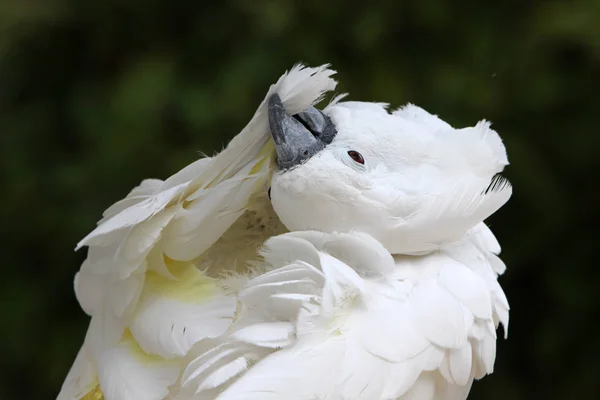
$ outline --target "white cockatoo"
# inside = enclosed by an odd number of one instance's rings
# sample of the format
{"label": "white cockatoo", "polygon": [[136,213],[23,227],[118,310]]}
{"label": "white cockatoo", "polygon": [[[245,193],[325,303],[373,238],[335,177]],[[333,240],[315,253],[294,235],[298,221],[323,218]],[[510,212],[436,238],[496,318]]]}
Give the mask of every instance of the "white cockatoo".
{"label": "white cockatoo", "polygon": [[482,221],[502,206],[512,194],[510,184],[498,174],[508,163],[501,139],[485,120],[472,128],[456,129],[417,106],[409,105],[390,113],[382,103],[342,102],[339,96],[322,111],[311,106],[336,85],[327,66],[312,69],[298,65],[272,86],[250,123],[219,155],[197,161],[166,180],[145,180],[123,200],[109,208],[95,230],[77,246],[88,246],[88,256],[75,278],[76,297],[91,320],[84,343],[63,385],[57,400],[264,399],[330,400],[355,399],[466,399],[472,381],[493,371],[497,327],[502,322],[506,333],[509,305],[496,277],[504,271],[497,240]]}

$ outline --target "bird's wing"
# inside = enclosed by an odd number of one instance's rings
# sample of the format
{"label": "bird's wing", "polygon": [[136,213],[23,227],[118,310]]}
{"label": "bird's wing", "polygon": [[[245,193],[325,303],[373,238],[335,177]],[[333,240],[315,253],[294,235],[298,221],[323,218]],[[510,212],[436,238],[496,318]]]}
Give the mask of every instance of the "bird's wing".
{"label": "bird's wing", "polygon": [[481,250],[472,237],[481,236],[483,227],[450,250],[421,257],[393,257],[375,240],[363,234],[327,234],[312,232],[293,232],[269,239],[263,252],[266,262],[274,268],[250,281],[240,293],[240,315],[227,336],[219,339],[219,345],[206,348],[201,342],[193,348],[181,384],[182,393],[202,395],[206,391],[223,390],[217,400],[279,400],[408,398],[431,399],[465,399],[473,380],[492,371],[495,356],[496,330],[498,323],[508,324],[501,310],[509,306],[490,279],[496,282],[497,275],[488,259],[489,250]]}
{"label": "bird's wing", "polygon": [[[216,156],[199,160],[163,181],[154,179],[144,181],[125,198],[107,209],[97,227],[78,244],[77,248],[88,246],[88,256],[75,278],[75,291],[81,306],[92,318],[85,343],[80,353],[85,355],[84,360],[74,366],[59,395],[60,399],[79,399],[73,385],[84,388],[99,380],[107,399],[161,399],[163,391],[178,378],[178,367],[172,360],[185,354],[196,341],[220,335],[231,322],[236,306],[232,292],[235,288],[225,287],[219,279],[227,271],[243,268],[249,259],[255,257],[257,248],[268,236],[286,231],[274,215],[266,196],[266,186],[273,169],[274,148],[270,140],[266,100],[271,94],[278,93],[289,113],[300,112],[319,100],[325,92],[334,88],[336,83],[331,77],[335,72],[324,66],[313,68],[297,65],[278,80],[271,88],[248,125]],[[89,361],[93,366],[93,373],[87,373],[85,367]],[[133,366],[137,366],[140,373],[133,376]],[[151,395],[143,387],[152,388]]]}

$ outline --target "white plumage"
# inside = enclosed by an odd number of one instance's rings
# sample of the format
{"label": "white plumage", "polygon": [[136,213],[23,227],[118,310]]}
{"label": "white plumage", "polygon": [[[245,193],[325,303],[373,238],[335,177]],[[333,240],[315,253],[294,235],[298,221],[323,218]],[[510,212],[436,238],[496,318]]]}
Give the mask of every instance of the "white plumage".
{"label": "white plumage", "polygon": [[[88,247],[88,256],[74,280],[78,302],[92,319],[84,342],[57,400],[94,399],[119,400],[223,400],[263,399],[268,400],[465,399],[473,381],[493,371],[498,324],[507,329],[509,305],[496,277],[506,269],[497,255],[501,247],[483,221],[505,203],[512,192],[507,180],[497,175],[508,162],[502,142],[487,122],[458,130],[413,104],[388,114],[385,104],[334,101],[323,111],[337,131],[332,142],[288,170],[276,167],[275,146],[270,139],[271,95],[279,94],[288,116],[303,111],[336,86],[330,69],[296,67],[279,79],[244,130],[217,157],[200,159],[166,180],[146,179],[123,200],[106,210],[97,228],[77,245]],[[310,123],[287,122],[286,129],[317,129],[319,116]],[[348,155],[359,151],[362,162]]]}
{"label": "white plumage", "polygon": [[[469,235],[446,251],[419,257],[405,256],[392,257],[380,243],[365,234],[331,234],[312,232],[295,232],[269,239],[263,252],[268,271],[249,282],[240,294],[241,312],[227,337],[221,337],[221,343],[191,361],[184,372],[183,388],[202,395],[208,379],[229,387],[217,398],[229,400],[264,399],[406,399],[421,391],[418,399],[463,399],[473,380],[492,372],[495,352],[496,329],[500,321],[506,328],[508,321],[503,319],[508,306],[501,291],[496,294],[496,286],[486,284],[484,275],[496,275],[489,260],[494,256],[495,246],[479,246],[477,236],[490,234],[485,225],[480,225]],[[454,255],[455,250],[465,248],[477,255],[476,260],[462,260]],[[292,264],[284,262],[286,248],[302,249]],[[369,266],[352,256],[362,250],[375,260]],[[217,374],[218,379],[210,374],[229,368],[231,375]],[[248,366],[254,365],[238,379],[233,379]]]}

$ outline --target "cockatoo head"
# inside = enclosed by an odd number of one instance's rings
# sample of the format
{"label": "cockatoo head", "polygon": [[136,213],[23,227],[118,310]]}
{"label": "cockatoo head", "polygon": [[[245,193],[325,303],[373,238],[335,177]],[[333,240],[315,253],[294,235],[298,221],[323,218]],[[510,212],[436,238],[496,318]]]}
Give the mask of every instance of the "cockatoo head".
{"label": "cockatoo head", "polygon": [[367,232],[384,244],[391,253],[415,254],[434,250],[459,239],[472,227],[500,208],[510,198],[511,188],[507,181],[498,174],[508,162],[502,141],[485,120],[470,128],[455,129],[437,117],[414,105],[409,105],[391,113],[387,111],[385,104],[360,102],[333,102],[322,111],[312,107],[296,115],[287,114],[278,96],[274,94],[269,100],[269,122],[277,153],[277,170],[271,181],[271,200],[275,211],[289,230],[348,231]]}

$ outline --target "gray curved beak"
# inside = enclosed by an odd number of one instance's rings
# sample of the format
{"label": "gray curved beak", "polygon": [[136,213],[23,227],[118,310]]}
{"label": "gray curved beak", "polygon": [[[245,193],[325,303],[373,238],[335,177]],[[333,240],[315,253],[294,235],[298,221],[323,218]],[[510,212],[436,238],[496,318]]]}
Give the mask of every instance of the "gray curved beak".
{"label": "gray curved beak", "polygon": [[293,115],[287,113],[278,94],[273,94],[268,101],[268,113],[270,129],[277,153],[277,164],[280,170],[286,170],[305,162],[332,142],[337,132],[335,127],[330,118],[315,107],[311,107],[300,113]]}

